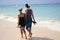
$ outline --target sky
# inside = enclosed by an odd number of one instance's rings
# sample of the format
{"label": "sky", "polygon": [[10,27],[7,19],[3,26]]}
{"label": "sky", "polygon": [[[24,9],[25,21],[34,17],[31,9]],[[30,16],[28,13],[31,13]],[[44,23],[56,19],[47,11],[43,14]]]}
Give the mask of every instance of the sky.
{"label": "sky", "polygon": [[33,4],[48,4],[52,3],[50,4],[55,3],[60,3],[60,0],[0,0],[0,5],[6,5],[17,4],[26,4],[24,3]]}

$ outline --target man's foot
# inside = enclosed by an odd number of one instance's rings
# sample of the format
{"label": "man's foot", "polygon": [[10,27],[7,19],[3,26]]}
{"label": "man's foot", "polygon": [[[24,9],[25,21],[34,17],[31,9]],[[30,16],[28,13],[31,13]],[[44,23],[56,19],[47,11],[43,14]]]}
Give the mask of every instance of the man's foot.
{"label": "man's foot", "polygon": [[32,36],[32,32],[30,35],[30,39]]}
{"label": "man's foot", "polygon": [[31,38],[32,37],[32,33],[31,32],[28,36]]}

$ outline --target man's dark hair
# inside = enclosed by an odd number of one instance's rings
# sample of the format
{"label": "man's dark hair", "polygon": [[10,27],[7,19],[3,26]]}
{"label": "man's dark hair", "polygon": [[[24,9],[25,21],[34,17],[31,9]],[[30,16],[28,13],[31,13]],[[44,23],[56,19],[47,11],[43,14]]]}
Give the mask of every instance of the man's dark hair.
{"label": "man's dark hair", "polygon": [[29,8],[31,7],[27,4],[24,5],[28,8]]}

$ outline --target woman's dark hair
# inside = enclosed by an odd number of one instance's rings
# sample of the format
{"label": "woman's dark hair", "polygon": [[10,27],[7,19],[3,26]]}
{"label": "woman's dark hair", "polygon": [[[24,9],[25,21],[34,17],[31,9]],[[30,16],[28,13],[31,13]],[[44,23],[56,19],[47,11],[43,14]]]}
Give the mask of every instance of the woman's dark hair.
{"label": "woman's dark hair", "polygon": [[31,7],[27,4],[24,5],[28,8],[29,8]]}

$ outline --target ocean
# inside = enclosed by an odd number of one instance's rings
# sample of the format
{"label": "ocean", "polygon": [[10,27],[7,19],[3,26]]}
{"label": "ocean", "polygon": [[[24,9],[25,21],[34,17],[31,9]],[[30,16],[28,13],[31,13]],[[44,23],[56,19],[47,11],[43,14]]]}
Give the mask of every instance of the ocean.
{"label": "ocean", "polygon": [[[47,25],[48,23],[48,28],[60,31],[60,4],[31,4],[30,7],[33,11],[35,19],[36,19],[37,23],[37,25],[41,24],[42,25]],[[23,8],[23,13],[25,13],[25,8],[26,10],[25,5],[0,5],[0,20],[5,20],[13,22],[17,22],[17,16],[19,12],[19,10],[18,12],[19,8]],[[53,24],[54,25],[51,24],[52,22]],[[50,25],[50,26],[49,27],[49,25]]]}
{"label": "ocean", "polygon": [[[38,4],[34,5],[36,4],[32,5],[30,5],[32,10],[33,10],[34,16],[35,14],[35,18],[37,18],[41,20],[48,20],[52,19],[56,20],[60,20],[60,4],[55,4],[57,5],[53,4],[48,4],[50,5],[46,4],[44,5]],[[3,5],[1,6],[0,7],[0,14],[8,15],[13,16],[17,16],[19,11],[18,12],[19,8],[23,8],[23,13],[25,9],[25,5]]]}

